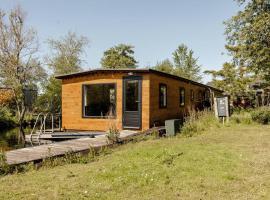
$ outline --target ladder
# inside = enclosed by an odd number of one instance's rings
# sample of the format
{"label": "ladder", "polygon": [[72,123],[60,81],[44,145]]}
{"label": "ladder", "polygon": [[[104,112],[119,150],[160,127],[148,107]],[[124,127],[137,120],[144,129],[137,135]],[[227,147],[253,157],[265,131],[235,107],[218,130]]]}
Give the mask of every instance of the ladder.
{"label": "ladder", "polygon": [[[43,134],[51,134],[55,132],[56,131],[61,131],[61,114],[59,113],[54,114],[49,112],[50,113],[42,113],[42,112],[38,114],[35,122],[30,134],[30,142],[33,147],[33,144],[39,144],[40,146],[40,136]],[[46,128],[48,125],[47,121],[49,120],[50,128],[51,129],[46,129]],[[58,118],[58,128],[55,127],[55,123]],[[38,125],[39,123],[39,127],[38,129]]]}

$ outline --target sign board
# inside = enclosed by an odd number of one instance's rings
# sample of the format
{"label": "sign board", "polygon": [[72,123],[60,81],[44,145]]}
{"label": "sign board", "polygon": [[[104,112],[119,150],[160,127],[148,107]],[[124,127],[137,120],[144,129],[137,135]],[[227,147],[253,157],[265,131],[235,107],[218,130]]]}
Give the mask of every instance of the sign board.
{"label": "sign board", "polygon": [[216,100],[217,116],[220,117],[229,117],[229,100],[227,96],[223,97],[217,97]]}

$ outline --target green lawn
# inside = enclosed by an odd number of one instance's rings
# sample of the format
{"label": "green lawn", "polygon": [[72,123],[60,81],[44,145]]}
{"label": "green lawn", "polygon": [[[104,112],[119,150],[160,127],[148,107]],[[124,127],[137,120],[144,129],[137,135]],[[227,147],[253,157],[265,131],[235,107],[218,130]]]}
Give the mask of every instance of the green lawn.
{"label": "green lawn", "polygon": [[69,164],[47,169],[33,170],[24,174],[17,174],[0,177],[0,199],[137,199],[243,199],[270,199],[270,126],[251,125],[247,126],[240,125],[209,130],[207,133],[189,138],[180,137],[148,140],[143,142],[127,144],[113,150],[112,154],[100,157],[98,161],[86,164]]}

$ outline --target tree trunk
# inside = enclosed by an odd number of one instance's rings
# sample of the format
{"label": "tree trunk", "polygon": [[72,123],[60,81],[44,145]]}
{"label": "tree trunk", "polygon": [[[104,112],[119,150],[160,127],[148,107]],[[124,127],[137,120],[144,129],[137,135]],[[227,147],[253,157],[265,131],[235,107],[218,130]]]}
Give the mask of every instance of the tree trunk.
{"label": "tree trunk", "polygon": [[25,143],[25,135],[23,123],[24,122],[25,110],[25,106],[23,109],[22,107],[22,111],[19,116],[19,139],[18,137],[19,141],[18,141],[19,143],[24,145]]}
{"label": "tree trunk", "polygon": [[25,143],[25,134],[23,125],[23,121],[22,120],[19,124],[19,132],[18,143],[24,145]]}

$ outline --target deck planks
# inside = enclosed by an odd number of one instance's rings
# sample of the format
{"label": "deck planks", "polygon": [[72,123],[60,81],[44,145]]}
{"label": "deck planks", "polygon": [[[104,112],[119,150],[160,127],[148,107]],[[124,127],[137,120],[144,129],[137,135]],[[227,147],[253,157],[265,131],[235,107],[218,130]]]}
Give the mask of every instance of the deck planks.
{"label": "deck planks", "polygon": [[32,147],[30,147],[19,149],[6,152],[6,160],[7,164],[12,165],[22,164],[24,163],[42,160],[46,158],[64,155],[69,152],[81,152],[89,150],[91,148],[95,148],[104,147],[110,145],[106,137],[100,137],[96,138],[85,138],[75,139],[67,141],[59,142],[51,144]]}
{"label": "deck planks", "polygon": [[[30,162],[38,162],[51,157],[62,156],[70,152],[76,153],[88,151],[91,148],[100,148],[112,145],[104,135],[99,135],[94,138],[89,138],[83,137],[83,138],[67,140],[65,141],[42,145],[38,146],[30,147],[19,149],[8,151],[5,153],[6,159],[7,164],[11,165],[15,165],[22,164]],[[128,141],[140,134],[147,135],[154,131],[161,130],[165,127],[156,127],[143,132],[125,130],[120,132],[120,138],[119,136],[120,141]]]}

